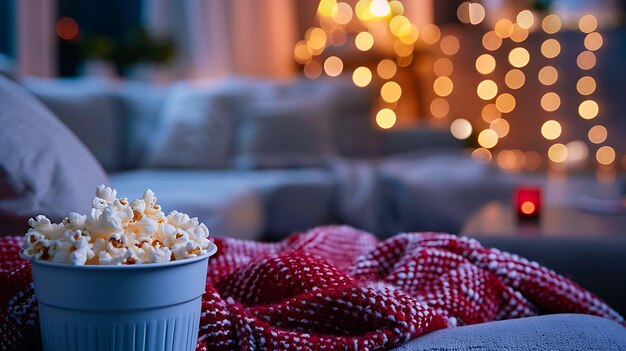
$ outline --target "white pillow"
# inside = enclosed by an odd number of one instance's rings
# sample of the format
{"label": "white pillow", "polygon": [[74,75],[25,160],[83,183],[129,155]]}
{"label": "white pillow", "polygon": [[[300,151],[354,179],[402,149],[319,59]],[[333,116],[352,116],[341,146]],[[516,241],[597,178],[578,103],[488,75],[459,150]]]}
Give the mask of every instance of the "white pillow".
{"label": "white pillow", "polygon": [[225,168],[229,166],[230,162],[232,136],[234,125],[233,117],[229,110],[229,97],[240,94],[242,89],[238,82],[216,82],[209,86],[200,86],[188,82],[180,83],[172,88],[164,104],[159,128],[151,141],[152,147],[143,166],[161,168]]}
{"label": "white pillow", "polygon": [[28,94],[23,88],[0,76],[0,234],[15,234],[27,228],[26,219],[39,214],[43,214],[56,221],[61,220],[71,211],[83,213],[88,211],[96,187],[101,184],[108,184],[107,176],[93,156],[71,131],[36,99]]}

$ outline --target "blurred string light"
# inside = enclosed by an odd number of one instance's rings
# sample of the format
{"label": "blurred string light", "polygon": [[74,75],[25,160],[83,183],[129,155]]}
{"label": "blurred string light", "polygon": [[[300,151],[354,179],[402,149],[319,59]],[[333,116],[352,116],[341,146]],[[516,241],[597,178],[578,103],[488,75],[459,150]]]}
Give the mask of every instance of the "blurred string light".
{"label": "blurred string light", "polygon": [[[376,123],[382,128],[392,128],[396,123],[396,115],[394,110],[403,93],[401,85],[396,81],[392,81],[400,68],[406,67],[412,64],[414,60],[416,42],[420,39],[424,44],[433,45],[438,43],[442,53],[447,56],[455,55],[460,50],[460,43],[457,37],[452,35],[442,36],[441,30],[435,24],[429,24],[419,28],[404,15],[404,4],[397,0],[360,0],[352,2],[332,0],[320,0],[317,9],[319,27],[312,27],[306,31],[304,39],[295,44],[293,55],[296,62],[303,65],[303,74],[310,79],[316,79],[323,74],[332,77],[336,77],[344,73],[351,74],[352,82],[358,87],[367,87],[375,81],[380,84],[380,100],[381,108],[376,115]],[[351,36],[356,50],[367,52],[379,49],[376,54],[385,53],[385,45],[391,44],[392,54],[382,58],[376,65],[362,65],[349,72],[340,56],[323,56],[325,49],[331,46],[343,46]],[[439,69],[441,78],[434,83],[433,88],[439,96],[430,105],[434,116],[445,117],[450,109],[448,102],[443,98],[452,92],[454,85],[450,76],[453,70],[452,62],[441,62]],[[472,21],[481,21],[484,16],[484,7],[473,5],[471,12]],[[385,40],[378,45],[376,41],[386,36]],[[480,12],[481,8],[483,13],[481,19]],[[380,32],[381,27],[386,32]]]}
{"label": "blurred string light", "polygon": [[361,51],[366,51],[370,50],[373,46],[374,42],[374,38],[371,33],[367,32],[368,31],[364,31],[359,33],[358,33],[355,38],[355,46]]}
{"label": "blurred string light", "polygon": [[452,135],[456,138],[460,140],[464,140],[470,137],[472,133],[473,129],[471,124],[468,120],[460,118],[462,119],[457,119],[452,122],[450,126],[450,130]]}
{"label": "blurred string light", "polygon": [[376,121],[379,126],[384,129],[388,129],[394,126],[396,122],[396,115],[394,111],[388,108],[383,108],[377,113],[376,117]]}
{"label": "blurred string light", "polygon": [[541,84],[548,86],[552,85],[556,83],[558,79],[558,72],[555,67],[551,66],[543,66],[545,67],[541,68],[538,74],[538,80],[539,80]]}
{"label": "blurred string light", "polygon": [[[603,46],[604,42],[602,35],[596,31],[598,26],[598,22],[595,16],[591,14],[581,16],[578,23],[578,27],[581,32],[586,34],[583,44],[586,50],[581,52],[578,56],[576,61],[577,65],[585,74],[576,82],[576,90],[583,98],[578,107],[578,112],[580,117],[587,120],[591,120],[597,118],[600,112],[600,106],[592,97],[596,90],[597,86],[596,80],[592,76],[591,71],[596,65],[596,56],[594,52],[598,50]],[[594,144],[601,145],[607,142],[608,136],[608,131],[606,127],[600,124],[596,124],[590,128],[587,134],[588,141]],[[595,154],[595,158],[598,164],[605,166],[613,164],[616,159],[616,154],[614,149],[608,145],[603,145],[598,148]]]}
{"label": "blurred string light", "polygon": [[79,27],[77,23],[73,18],[69,17],[61,17],[56,24],[56,32],[59,37],[64,40],[69,41],[74,39],[78,36],[79,32]]}
{"label": "blurred string light", "polygon": [[596,125],[591,128],[590,129],[588,133],[588,138],[592,143],[597,144],[601,144],[606,141],[608,135],[608,131],[607,130],[604,126],[600,125]]}
{"label": "blurred string light", "polygon": [[372,74],[369,68],[362,66],[360,67],[359,67],[354,70],[352,78],[354,83],[357,87],[364,87],[368,85],[371,81],[372,79]]}
{"label": "blurred string light", "polygon": [[342,73],[343,69],[343,62],[339,57],[335,56],[329,56],[324,62],[324,70],[327,75],[331,77],[336,77],[340,75]]}

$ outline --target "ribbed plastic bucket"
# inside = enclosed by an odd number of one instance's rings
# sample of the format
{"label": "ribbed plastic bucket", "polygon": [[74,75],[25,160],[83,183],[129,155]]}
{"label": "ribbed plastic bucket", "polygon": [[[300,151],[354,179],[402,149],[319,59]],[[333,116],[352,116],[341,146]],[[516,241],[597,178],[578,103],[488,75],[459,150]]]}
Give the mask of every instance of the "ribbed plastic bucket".
{"label": "ribbed plastic bucket", "polygon": [[113,266],[77,266],[39,261],[32,261],[32,267],[35,296],[38,302],[40,324],[43,346],[45,351],[92,350],[96,351],[105,350],[128,351],[195,350],[198,335],[201,306],[201,297],[205,289],[208,258],[216,252],[214,244],[208,255],[195,258],[156,264]]}

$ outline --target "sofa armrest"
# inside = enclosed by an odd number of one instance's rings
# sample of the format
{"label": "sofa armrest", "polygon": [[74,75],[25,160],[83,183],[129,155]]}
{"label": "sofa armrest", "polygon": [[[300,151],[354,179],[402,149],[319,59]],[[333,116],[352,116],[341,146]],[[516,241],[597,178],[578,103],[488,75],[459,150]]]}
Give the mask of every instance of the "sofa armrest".
{"label": "sofa armrest", "polygon": [[592,292],[604,300],[613,308],[622,315],[626,314],[626,280],[622,278],[626,276],[626,237],[603,238],[527,237],[483,237],[475,236],[484,246],[493,247],[516,254],[539,263],[574,281],[584,288]]}

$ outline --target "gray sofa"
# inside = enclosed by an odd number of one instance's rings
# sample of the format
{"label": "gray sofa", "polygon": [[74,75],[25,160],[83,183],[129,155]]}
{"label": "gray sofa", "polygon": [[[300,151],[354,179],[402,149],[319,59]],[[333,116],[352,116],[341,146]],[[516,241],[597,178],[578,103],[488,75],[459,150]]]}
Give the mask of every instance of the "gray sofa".
{"label": "gray sofa", "polygon": [[[498,171],[491,167],[475,163],[459,153],[463,146],[445,130],[422,129],[396,132],[384,131],[372,126],[370,114],[375,97],[371,90],[355,88],[349,80],[264,80],[241,77],[230,77],[208,82],[178,82],[164,87],[147,83],[91,79],[23,79],[21,83],[63,121],[87,146],[108,172],[111,182],[123,194],[134,196],[150,186],[162,200],[167,210],[175,208],[198,216],[216,234],[251,239],[279,239],[293,232],[332,222],[346,223],[387,236],[402,230],[421,230],[458,231],[470,212],[488,200],[509,197],[512,182],[504,175],[488,181],[486,176]],[[426,207],[421,204],[424,198],[431,198]]]}

